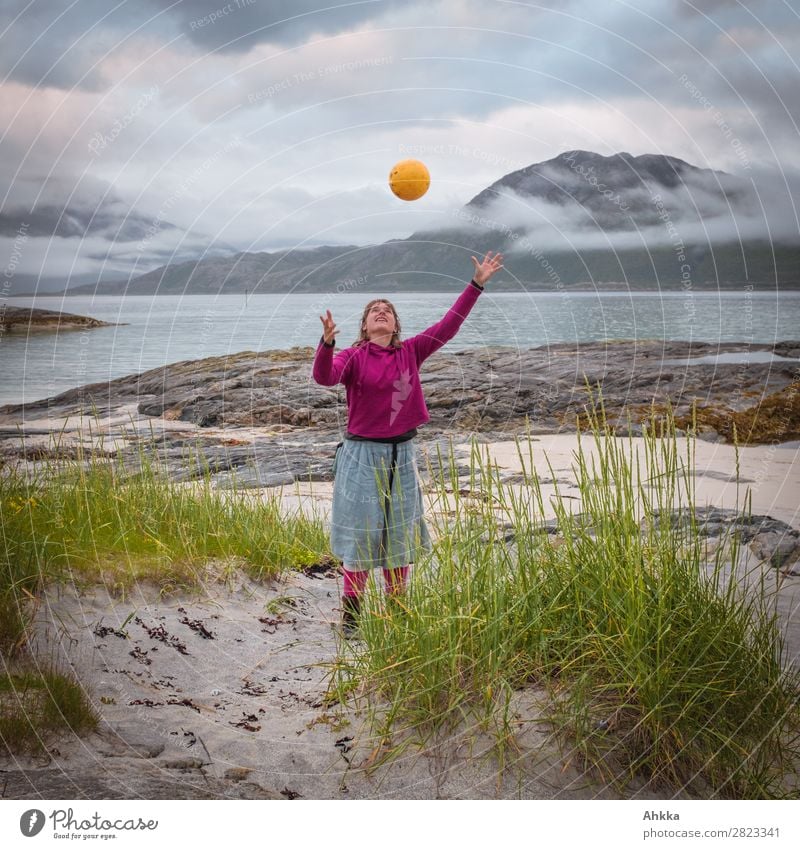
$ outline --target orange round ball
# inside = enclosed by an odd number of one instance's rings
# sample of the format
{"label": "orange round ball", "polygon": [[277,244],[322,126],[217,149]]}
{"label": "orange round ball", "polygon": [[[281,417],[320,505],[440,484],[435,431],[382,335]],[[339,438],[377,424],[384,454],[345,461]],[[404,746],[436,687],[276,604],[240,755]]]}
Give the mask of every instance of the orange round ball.
{"label": "orange round ball", "polygon": [[430,175],[426,166],[420,161],[413,159],[408,159],[396,163],[391,170],[389,176],[389,184],[392,191],[397,197],[405,201],[417,200],[427,192],[430,184]]}

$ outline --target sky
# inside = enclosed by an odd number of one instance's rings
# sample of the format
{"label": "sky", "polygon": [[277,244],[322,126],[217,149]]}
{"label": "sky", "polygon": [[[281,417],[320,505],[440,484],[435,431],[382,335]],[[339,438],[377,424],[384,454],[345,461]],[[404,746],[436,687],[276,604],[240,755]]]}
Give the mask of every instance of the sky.
{"label": "sky", "polygon": [[[800,182],[800,0],[683,0],[523,2],[516,0],[362,0],[340,3],[251,0],[75,0],[4,0],[0,9],[0,92],[4,118],[0,132],[0,257],[4,259],[3,295],[30,290],[31,278],[43,287],[135,276],[170,262],[242,251],[273,251],[327,244],[374,244],[452,222],[453,213],[502,175],[572,150],[665,154],[791,193]],[[413,204],[396,199],[387,188],[387,176],[395,161],[421,158],[431,171],[431,190]]]}

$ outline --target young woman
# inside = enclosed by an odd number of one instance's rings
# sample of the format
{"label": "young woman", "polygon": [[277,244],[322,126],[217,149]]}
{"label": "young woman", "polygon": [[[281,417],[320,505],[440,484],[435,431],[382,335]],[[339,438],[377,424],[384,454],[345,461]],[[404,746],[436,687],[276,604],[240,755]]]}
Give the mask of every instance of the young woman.
{"label": "young woman", "polygon": [[331,549],[343,563],[342,623],[345,634],[351,636],[356,626],[361,600],[370,569],[382,568],[388,594],[395,594],[405,589],[409,568],[419,553],[432,546],[423,515],[423,500],[417,471],[416,442],[417,427],[429,421],[419,377],[419,368],[428,357],[454,337],[483,290],[484,285],[502,266],[502,254],[488,252],[482,262],[472,257],[475,269],[473,278],[444,317],[422,333],[402,341],[400,322],[393,304],[383,299],[369,301],[362,315],[359,337],[351,346],[334,356],[336,327],[330,310],[322,317],[323,334],[315,354],[312,374],[316,382],[329,387],[341,382],[346,388],[348,422],[345,440],[337,447],[332,512]]}

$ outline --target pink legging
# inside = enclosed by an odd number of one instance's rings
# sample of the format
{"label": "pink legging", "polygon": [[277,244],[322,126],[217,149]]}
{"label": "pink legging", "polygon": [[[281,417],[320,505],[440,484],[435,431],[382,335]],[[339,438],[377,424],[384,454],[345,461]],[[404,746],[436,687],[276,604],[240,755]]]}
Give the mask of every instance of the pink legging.
{"label": "pink legging", "polygon": [[[352,571],[343,566],[343,579],[344,583],[343,594],[349,597],[358,597],[363,594],[369,575],[369,571]],[[387,593],[392,594],[400,593],[405,589],[408,578],[410,564],[405,566],[389,569],[382,569]]]}

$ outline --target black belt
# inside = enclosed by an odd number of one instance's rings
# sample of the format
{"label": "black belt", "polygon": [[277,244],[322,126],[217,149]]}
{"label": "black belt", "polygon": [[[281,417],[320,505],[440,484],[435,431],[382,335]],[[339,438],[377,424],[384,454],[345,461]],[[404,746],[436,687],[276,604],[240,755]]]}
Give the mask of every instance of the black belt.
{"label": "black belt", "polygon": [[394,444],[405,442],[413,438],[417,435],[417,429],[413,428],[405,433],[391,437],[381,438],[369,437],[365,437],[353,434],[348,431],[345,435],[345,439],[356,441],[369,441],[381,443]]}

